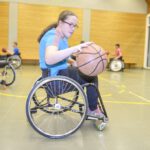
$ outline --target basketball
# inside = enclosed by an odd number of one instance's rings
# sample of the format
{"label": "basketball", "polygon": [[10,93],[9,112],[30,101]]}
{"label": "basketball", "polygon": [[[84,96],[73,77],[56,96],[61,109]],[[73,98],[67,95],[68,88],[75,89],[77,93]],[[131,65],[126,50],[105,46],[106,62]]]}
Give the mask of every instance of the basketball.
{"label": "basketball", "polygon": [[107,63],[107,52],[106,52],[99,46],[94,43],[91,44],[86,47],[82,48],[81,52],[77,55],[76,59],[77,63],[77,68],[78,66],[79,71],[85,75],[90,76],[96,76],[101,73],[106,69]]}
{"label": "basketball", "polygon": [[2,52],[5,53],[8,51],[4,48],[2,48]]}

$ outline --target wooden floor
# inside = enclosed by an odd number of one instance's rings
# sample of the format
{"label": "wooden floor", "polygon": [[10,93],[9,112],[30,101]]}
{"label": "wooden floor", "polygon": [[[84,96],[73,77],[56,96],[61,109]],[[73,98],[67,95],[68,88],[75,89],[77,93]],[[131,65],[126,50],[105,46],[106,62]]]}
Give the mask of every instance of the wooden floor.
{"label": "wooden floor", "polygon": [[4,90],[1,86],[0,89],[0,146],[2,150],[46,150],[93,150],[150,150],[150,82],[150,70],[140,69],[127,69],[123,72],[113,72],[107,71],[103,73],[99,76],[100,81],[99,83],[99,87],[107,112],[110,120],[106,129],[102,132],[98,131],[93,125],[93,121],[85,121],[81,128],[76,132],[72,135],[66,138],[58,140],[54,140],[48,139],[40,135],[33,130],[29,124],[26,118],[25,109],[25,105],[27,97],[35,81],[40,75],[40,71],[38,66],[22,66],[19,70],[15,70],[17,74],[15,83],[11,86]]}

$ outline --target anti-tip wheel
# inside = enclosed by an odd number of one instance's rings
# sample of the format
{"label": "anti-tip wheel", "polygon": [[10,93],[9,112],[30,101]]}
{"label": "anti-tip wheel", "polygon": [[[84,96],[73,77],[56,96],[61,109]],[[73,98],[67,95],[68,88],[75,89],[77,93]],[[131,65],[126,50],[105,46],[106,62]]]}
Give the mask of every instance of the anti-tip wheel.
{"label": "anti-tip wheel", "polygon": [[95,126],[99,131],[103,131],[107,125],[107,123],[105,122],[102,121],[104,120],[97,120],[97,122],[96,120],[94,124]]}

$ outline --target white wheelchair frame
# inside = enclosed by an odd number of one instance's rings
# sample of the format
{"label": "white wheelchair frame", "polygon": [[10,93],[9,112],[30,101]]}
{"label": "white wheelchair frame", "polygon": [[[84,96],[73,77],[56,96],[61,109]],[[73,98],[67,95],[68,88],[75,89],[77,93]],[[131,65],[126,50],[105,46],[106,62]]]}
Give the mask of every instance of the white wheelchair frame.
{"label": "white wheelchair frame", "polygon": [[110,70],[116,72],[125,70],[124,69],[124,65],[125,67],[124,62],[123,60],[115,59],[114,59],[110,61],[109,66]]}

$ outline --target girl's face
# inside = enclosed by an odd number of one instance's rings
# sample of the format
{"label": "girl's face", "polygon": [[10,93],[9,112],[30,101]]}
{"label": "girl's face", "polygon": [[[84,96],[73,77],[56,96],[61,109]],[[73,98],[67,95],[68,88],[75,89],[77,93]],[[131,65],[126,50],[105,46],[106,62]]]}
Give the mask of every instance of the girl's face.
{"label": "girl's face", "polygon": [[16,48],[17,47],[15,43],[13,43],[13,48]]}
{"label": "girl's face", "polygon": [[68,16],[66,20],[64,21],[60,21],[60,25],[62,33],[63,36],[67,38],[71,37],[71,36],[74,32],[77,27],[78,27],[77,24],[78,20],[76,16]]}
{"label": "girl's face", "polygon": [[118,49],[119,48],[116,44],[115,48]]}

